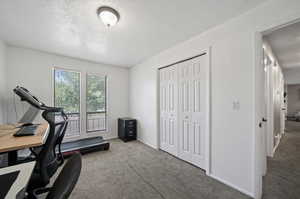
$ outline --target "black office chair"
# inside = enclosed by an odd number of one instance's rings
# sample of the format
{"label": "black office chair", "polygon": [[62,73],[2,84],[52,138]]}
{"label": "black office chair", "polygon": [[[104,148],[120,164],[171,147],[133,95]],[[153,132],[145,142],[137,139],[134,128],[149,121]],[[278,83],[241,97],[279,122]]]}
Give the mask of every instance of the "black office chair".
{"label": "black office chair", "polygon": [[[68,118],[61,109],[57,108],[58,109],[45,110],[42,114],[43,118],[49,123],[49,131],[48,136],[44,145],[40,149],[38,153],[34,150],[30,150],[35,154],[37,163],[31,178],[28,185],[28,190],[32,190],[37,188],[44,187],[49,183],[50,179],[61,165],[62,165],[64,160],[61,151],[61,143],[65,134],[68,124]],[[56,119],[60,117],[61,118],[58,122]]]}
{"label": "black office chair", "polygon": [[[58,122],[56,121],[55,125],[59,126],[56,133],[59,136],[54,138],[56,138],[56,140],[54,146],[54,148],[56,151],[58,158],[59,162],[60,160],[60,165],[62,165],[64,160],[63,155],[61,151],[61,145],[67,129],[68,125],[68,119],[65,113],[61,113],[66,116],[62,116],[62,121]],[[30,150],[34,158],[32,159],[29,160],[32,161],[37,158],[39,153],[40,153],[42,149],[41,145],[40,147],[36,147],[30,148]],[[52,127],[50,122],[50,127],[54,128],[53,125]],[[62,124],[65,123],[64,125]],[[48,114],[50,114],[49,112]],[[57,115],[56,113],[55,115]],[[57,128],[56,126],[55,128]],[[60,123],[61,122],[63,123]]]}
{"label": "black office chair", "polygon": [[54,183],[52,187],[42,188],[34,190],[32,194],[30,196],[29,194],[29,199],[37,199],[39,195],[43,194],[48,193],[46,199],[67,199],[70,195],[78,181],[80,175],[82,164],[81,155],[78,153],[72,155],[65,165],[57,178]]}

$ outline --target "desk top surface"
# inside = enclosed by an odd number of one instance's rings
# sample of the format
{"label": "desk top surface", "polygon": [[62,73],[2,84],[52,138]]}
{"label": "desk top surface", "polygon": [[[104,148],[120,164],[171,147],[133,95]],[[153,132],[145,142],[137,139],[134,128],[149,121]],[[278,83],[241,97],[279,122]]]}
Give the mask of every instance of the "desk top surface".
{"label": "desk top surface", "polygon": [[46,123],[41,123],[36,130],[37,131],[35,135],[31,136],[14,137],[13,134],[19,130],[19,128],[17,128],[18,124],[6,125],[0,125],[0,153],[23,149],[43,145],[46,138],[48,134],[48,124]]}

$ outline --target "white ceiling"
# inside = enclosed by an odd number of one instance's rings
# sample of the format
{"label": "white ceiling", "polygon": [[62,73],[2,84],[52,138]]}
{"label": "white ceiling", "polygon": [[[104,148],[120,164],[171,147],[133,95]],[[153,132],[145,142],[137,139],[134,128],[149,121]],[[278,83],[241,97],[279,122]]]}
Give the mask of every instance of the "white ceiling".
{"label": "white ceiling", "polygon": [[277,58],[279,63],[283,69],[285,69],[300,68],[300,23],[296,23],[291,25],[290,25],[277,30],[276,30],[268,35],[266,37],[273,51]]}
{"label": "white ceiling", "polygon": [[[0,5],[0,38],[10,44],[14,45],[21,46],[88,60],[115,65],[129,67],[135,65],[143,60],[156,54],[161,51],[204,31],[212,27],[222,23],[229,19],[239,15],[263,2],[264,0],[161,0],[1,0]],[[107,29],[98,19],[96,15],[97,8],[103,5],[108,5],[118,10],[121,16],[120,22],[114,27]]]}

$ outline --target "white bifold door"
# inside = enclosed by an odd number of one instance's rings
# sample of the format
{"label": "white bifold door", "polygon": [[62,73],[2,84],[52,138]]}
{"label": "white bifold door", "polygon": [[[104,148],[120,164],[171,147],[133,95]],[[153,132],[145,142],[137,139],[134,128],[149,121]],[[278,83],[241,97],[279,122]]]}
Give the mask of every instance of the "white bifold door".
{"label": "white bifold door", "polygon": [[160,147],[161,149],[174,155],[177,155],[178,147],[178,113],[177,115],[178,109],[178,89],[177,85],[178,80],[177,79],[178,75],[176,66],[170,66],[160,71]]}
{"label": "white bifold door", "polygon": [[205,145],[208,117],[208,83],[209,79],[207,54],[161,69],[160,70],[160,148],[165,151],[174,155],[201,168],[205,169]]}

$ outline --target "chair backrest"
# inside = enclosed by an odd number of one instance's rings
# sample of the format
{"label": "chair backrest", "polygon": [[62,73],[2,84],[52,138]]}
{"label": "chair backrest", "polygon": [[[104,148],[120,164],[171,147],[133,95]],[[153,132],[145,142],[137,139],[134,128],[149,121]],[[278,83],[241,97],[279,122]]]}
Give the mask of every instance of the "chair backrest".
{"label": "chair backrest", "polygon": [[49,193],[46,198],[47,199],[67,199],[70,195],[74,188],[77,182],[81,172],[82,162],[80,153],[75,153],[70,157],[57,178],[54,183]]}
{"label": "chair backrest", "polygon": [[61,145],[67,129],[68,125],[68,119],[66,115],[64,118],[65,123],[61,130],[60,129],[60,133],[57,139],[56,140],[54,149],[56,150],[57,158],[58,156],[59,166],[60,166],[64,163],[64,159],[61,149]]}
{"label": "chair backrest", "polygon": [[[68,124],[67,116],[66,118],[62,113],[50,111],[47,110],[42,113],[43,118],[49,123],[49,131],[48,136],[45,143],[42,148],[41,152],[38,155],[37,159],[38,171],[40,176],[43,183],[44,184],[48,184],[50,180],[50,179],[57,170],[60,165],[62,164],[63,158],[61,154],[57,155],[56,149],[58,145],[60,146],[62,140],[66,129]],[[57,120],[56,118],[58,114],[61,114],[62,120],[58,121]],[[58,151],[61,153],[60,150]]]}

